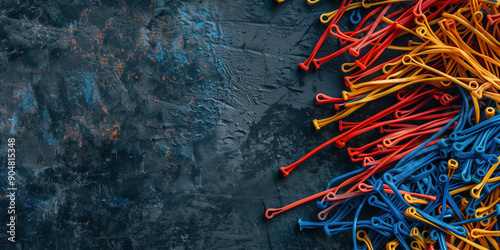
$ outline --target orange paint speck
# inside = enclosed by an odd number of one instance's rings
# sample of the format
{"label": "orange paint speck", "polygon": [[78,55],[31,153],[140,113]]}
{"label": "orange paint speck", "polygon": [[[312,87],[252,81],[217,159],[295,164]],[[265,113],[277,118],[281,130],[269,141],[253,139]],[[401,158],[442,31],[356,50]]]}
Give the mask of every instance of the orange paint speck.
{"label": "orange paint speck", "polygon": [[113,131],[110,137],[111,140],[114,140],[114,138],[112,138],[118,134],[117,130],[116,130],[114,131]]}

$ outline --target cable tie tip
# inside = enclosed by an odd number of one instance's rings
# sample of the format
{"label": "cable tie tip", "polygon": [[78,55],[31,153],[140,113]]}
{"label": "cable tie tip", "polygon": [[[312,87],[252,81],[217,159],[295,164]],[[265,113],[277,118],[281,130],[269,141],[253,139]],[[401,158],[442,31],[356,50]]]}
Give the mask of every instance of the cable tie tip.
{"label": "cable tie tip", "polygon": [[285,178],[286,177],[290,174],[289,173],[285,168],[286,167],[281,167],[280,170]]}
{"label": "cable tie tip", "polygon": [[312,121],[315,127],[315,129],[319,131],[321,127],[320,126],[318,123],[317,119],[315,119]]}
{"label": "cable tie tip", "polygon": [[308,66],[305,64],[304,63],[300,63],[299,66],[301,68],[305,71],[308,71],[309,70],[309,66]]}

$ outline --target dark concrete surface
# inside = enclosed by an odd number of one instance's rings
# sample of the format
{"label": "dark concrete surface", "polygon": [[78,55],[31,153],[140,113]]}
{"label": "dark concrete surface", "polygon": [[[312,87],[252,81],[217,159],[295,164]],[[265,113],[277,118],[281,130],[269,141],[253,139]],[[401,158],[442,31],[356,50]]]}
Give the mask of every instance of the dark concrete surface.
{"label": "dark concrete surface", "polygon": [[[8,138],[16,138],[17,218],[16,243],[8,242],[6,231],[8,199],[4,194],[1,199],[0,249],[351,249],[350,233],[329,239],[322,230],[299,232],[297,222],[299,218],[313,220],[318,210],[312,202],[267,221],[263,215],[266,208],[283,206],[322,190],[331,178],[354,167],[347,159],[345,150],[328,148],[303,164],[284,180],[278,172],[279,167],[290,164],[315,147],[338,133],[335,124],[319,132],[313,130],[311,119],[329,117],[333,112],[330,106],[314,106],[313,99],[317,92],[338,96],[343,85],[340,64],[346,59],[343,55],[318,71],[300,72],[297,65],[306,59],[325,27],[317,21],[320,14],[335,9],[338,4],[327,0],[311,7],[303,0],[288,0],[279,6],[270,0],[124,1],[98,0],[27,0],[23,1],[0,1],[0,98],[2,166],[0,187],[7,188],[6,150]],[[335,51],[338,42],[328,39],[320,54]],[[363,118],[361,111],[353,119]]]}

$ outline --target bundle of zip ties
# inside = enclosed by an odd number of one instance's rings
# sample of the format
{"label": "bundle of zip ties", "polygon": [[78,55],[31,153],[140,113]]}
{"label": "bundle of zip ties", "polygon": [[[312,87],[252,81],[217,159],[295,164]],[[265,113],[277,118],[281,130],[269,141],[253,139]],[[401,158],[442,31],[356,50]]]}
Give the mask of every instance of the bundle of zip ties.
{"label": "bundle of zip ties", "polygon": [[[321,15],[320,21],[329,24],[309,58],[299,66],[307,71],[311,63],[318,69],[329,60],[346,52],[359,59],[342,65],[344,73],[355,72],[344,78],[349,91],[342,91],[342,98],[335,98],[322,94],[316,96],[317,103],[332,103],[339,112],[332,117],[312,121],[317,130],[337,120],[341,134],[327,141],[291,165],[279,169],[286,176],[302,162],[330,144],[342,149],[348,141],[360,134],[377,129],[381,138],[357,148],[346,148],[351,160],[362,167],[332,179],[325,190],[281,208],[269,208],[265,214],[268,219],[304,203],[319,199],[316,204],[320,209],[317,222],[298,221],[301,229],[322,228],[330,236],[346,230],[351,230],[355,249],[374,249],[394,249],[398,246],[405,249],[500,249],[500,231],[498,217],[500,210],[500,147],[500,67],[500,21],[500,2],[487,0],[380,0],[364,0],[357,2],[343,0],[338,10]],[[367,103],[385,96],[394,96],[398,102],[361,122],[347,122],[342,120]],[[323,42],[329,35],[336,38],[344,47],[330,55],[318,58],[317,53]],[[337,23],[349,11],[351,23],[358,24],[354,31],[341,31]],[[384,63],[376,65],[383,57],[387,58],[387,50],[401,54]],[[408,40],[408,46],[395,45],[397,40]],[[377,216],[361,219],[365,210]],[[370,12],[363,18],[359,9]],[[320,0],[306,0],[312,5]]]}

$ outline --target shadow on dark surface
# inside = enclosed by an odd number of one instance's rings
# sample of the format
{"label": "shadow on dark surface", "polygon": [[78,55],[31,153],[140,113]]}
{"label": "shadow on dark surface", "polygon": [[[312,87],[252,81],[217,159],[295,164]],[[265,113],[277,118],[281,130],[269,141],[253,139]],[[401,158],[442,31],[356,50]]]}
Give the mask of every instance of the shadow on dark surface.
{"label": "shadow on dark surface", "polygon": [[[351,237],[328,238],[321,230],[298,232],[298,218],[313,220],[318,210],[312,202],[267,221],[263,215],[266,208],[283,206],[322,190],[331,178],[354,167],[348,160],[345,150],[327,148],[300,166],[287,178],[280,177],[278,169],[291,163],[337,133],[335,124],[319,132],[313,131],[310,120],[331,116],[331,108],[312,105],[317,92],[333,95],[340,93],[343,83],[339,65],[344,56],[327,64],[320,71],[298,72],[298,63],[306,59],[325,27],[318,22],[319,14],[335,9],[335,4],[325,3],[310,6],[301,0],[291,0],[279,5],[271,1],[127,1],[118,4],[114,1],[87,1],[51,0],[47,1],[7,2],[1,6],[0,27],[0,66],[2,91],[0,99],[2,162],[6,161],[7,138],[16,138],[18,181],[16,243],[7,242],[6,229],[0,232],[2,249],[170,249],[351,249]],[[8,200],[4,194],[0,203],[3,223],[8,221]],[[328,40],[319,54],[331,52],[338,42]],[[7,188],[7,172],[4,168],[0,185]]]}

